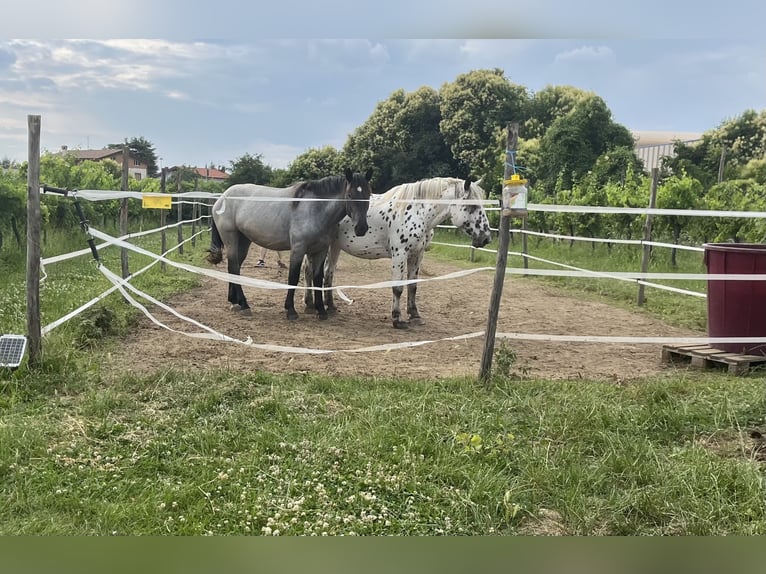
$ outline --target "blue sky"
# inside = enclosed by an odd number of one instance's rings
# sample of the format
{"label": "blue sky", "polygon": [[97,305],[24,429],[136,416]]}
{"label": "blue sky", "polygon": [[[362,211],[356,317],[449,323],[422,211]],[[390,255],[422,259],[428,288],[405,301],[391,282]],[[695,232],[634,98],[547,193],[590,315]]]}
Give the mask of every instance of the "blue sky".
{"label": "blue sky", "polygon": [[[533,38],[489,39],[501,22],[489,17],[477,20],[454,18],[422,30],[422,39],[388,38],[387,19],[379,21],[377,30],[362,25],[352,30],[362,37],[343,39],[315,39],[298,37],[312,30],[310,21],[288,27],[280,24],[281,12],[258,19],[258,26],[275,36],[252,39],[241,31],[244,24],[227,12],[230,31],[238,37],[220,40],[174,38],[172,33],[157,35],[154,27],[142,30],[155,39],[117,39],[137,36],[135,28],[100,26],[98,4],[82,0],[75,10],[91,5],[88,26],[98,25],[99,35],[73,27],[65,30],[88,40],[47,40],[39,27],[24,40],[0,39],[0,158],[26,159],[28,113],[42,116],[42,147],[53,152],[61,147],[97,148],[139,135],[152,142],[164,165],[226,165],[245,153],[262,154],[269,165],[282,167],[307,148],[328,145],[341,147],[349,133],[368,118],[377,104],[399,87],[411,92],[424,84],[436,88],[470,70],[499,67],[514,82],[536,91],[548,85],[572,85],[595,92],[606,100],[617,121],[634,130],[701,132],[749,108],[766,109],[766,41],[753,34],[724,35],[728,20],[722,19],[717,28],[705,28],[706,37],[694,37],[685,30],[663,34],[667,21],[660,21],[652,38],[639,26],[624,30],[612,25],[608,34],[599,34],[600,28],[579,28],[587,37],[562,40]],[[558,34],[557,25],[547,22],[543,31],[540,10],[514,22],[531,35]],[[347,30],[353,20],[348,16],[332,26],[318,26],[323,35]],[[452,30],[452,39],[426,38]],[[164,26],[164,30],[183,29],[183,14],[176,26]],[[201,17],[216,20],[207,10]],[[204,29],[213,35],[215,26]],[[10,29],[0,29],[8,38]]]}

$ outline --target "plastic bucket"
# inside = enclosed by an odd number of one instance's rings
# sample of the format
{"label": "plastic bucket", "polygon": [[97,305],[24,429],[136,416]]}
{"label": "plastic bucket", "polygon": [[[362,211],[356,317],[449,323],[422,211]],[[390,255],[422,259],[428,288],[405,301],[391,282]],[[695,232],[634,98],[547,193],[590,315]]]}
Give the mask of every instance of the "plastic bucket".
{"label": "plastic bucket", "polygon": [[[708,280],[707,304],[708,308],[708,337],[759,337],[766,338],[766,281],[758,280],[753,281],[741,280]],[[713,243],[704,245],[704,260],[709,274],[766,274],[766,244]],[[713,343],[713,347],[727,352],[758,355],[766,355],[766,343]]]}

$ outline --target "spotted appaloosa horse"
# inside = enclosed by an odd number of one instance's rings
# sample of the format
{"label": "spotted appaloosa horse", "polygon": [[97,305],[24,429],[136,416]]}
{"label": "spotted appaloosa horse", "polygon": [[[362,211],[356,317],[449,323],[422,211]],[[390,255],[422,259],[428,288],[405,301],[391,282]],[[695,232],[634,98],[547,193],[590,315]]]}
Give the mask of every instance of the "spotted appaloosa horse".
{"label": "spotted appaloosa horse", "polygon": [[[491,239],[490,227],[483,204],[486,195],[478,182],[447,177],[436,177],[396,186],[383,194],[372,194],[367,219],[369,230],[363,237],[353,234],[353,223],[346,217],[339,224],[325,263],[324,282],[324,297],[328,312],[336,311],[332,287],[335,270],[341,250],[364,259],[391,258],[392,281],[416,280],[424,254],[436,227],[449,217],[454,225],[471,236],[473,247],[484,247]],[[417,283],[407,283],[407,310],[410,324],[425,324],[416,305]],[[394,328],[408,328],[408,322],[401,320],[400,301],[404,286],[394,286],[391,316]],[[307,288],[304,299],[308,309],[315,298],[313,290]],[[306,285],[310,285],[311,267],[305,265]]]}
{"label": "spotted appaloosa horse", "polygon": [[[291,250],[287,295],[284,304],[289,320],[299,317],[294,307],[294,291],[300,277],[300,268],[305,255],[314,267],[313,286],[322,287],[324,263],[330,243],[341,220],[346,218],[354,236],[363,236],[368,230],[366,216],[369,206],[371,169],[363,175],[346,169],[344,176],[334,176],[299,182],[286,188],[276,188],[251,184],[236,184],[229,187],[216,201],[213,207],[212,235],[208,258],[212,264],[222,261],[225,246],[229,274],[239,275],[251,243],[277,251]],[[229,282],[228,299],[234,310],[249,312],[249,307],[240,283]],[[320,296],[314,304],[320,319],[327,319],[327,313]]]}

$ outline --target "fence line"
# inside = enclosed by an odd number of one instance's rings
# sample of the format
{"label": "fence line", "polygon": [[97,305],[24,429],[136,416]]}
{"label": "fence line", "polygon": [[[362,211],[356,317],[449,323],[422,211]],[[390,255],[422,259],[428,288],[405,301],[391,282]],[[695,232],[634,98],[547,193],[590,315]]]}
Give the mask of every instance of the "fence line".
{"label": "fence line", "polygon": [[[191,222],[182,221],[142,232],[126,234],[116,238],[91,228],[92,235],[103,240],[98,249],[111,245],[135,251],[154,259],[150,264],[124,279],[103,268],[102,272],[114,283],[108,290],[44,329],[45,334],[117,290],[139,308],[144,307],[127,293],[127,289],[181,318],[205,329],[209,333],[183,333],[159,323],[162,327],[186,336],[209,338],[242,344],[268,350],[303,353],[365,352],[417,346],[440,341],[466,339],[484,336],[483,331],[443,339],[379,345],[335,351],[255,344],[251,340],[241,341],[219,333],[191,319],[184,317],[167,306],[129,284],[130,280],[160,261],[188,271],[210,276],[216,279],[266,289],[286,289],[291,287],[282,283],[253,279],[167,260],[166,255],[203,232],[201,231],[158,256],[151,252],[125,241]],[[604,278],[642,283],[660,289],[701,297],[706,294],[646,282],[645,279],[676,280],[766,280],[766,274],[746,275],[627,272],[605,272],[588,270],[516,252],[509,254],[564,268],[563,270],[507,268],[505,273],[514,274]],[[584,335],[556,335],[513,333],[496,333],[498,338],[572,342],[673,344],[746,343],[766,342],[766,338],[730,337],[631,337]],[[557,206],[562,210],[552,210],[546,205],[541,211],[551,211],[593,213],[627,213],[646,214],[651,211],[676,215],[683,211],[683,215],[716,215],[724,213],[734,217],[766,217],[766,212],[712,212],[698,210],[655,210],[632,208],[590,208],[596,211],[581,211],[584,206]],[[495,267],[482,267],[424,279],[380,282],[366,285],[335,286],[331,289],[356,289],[387,288],[419,282],[457,278],[478,272],[492,271]],[[584,238],[520,230],[510,231],[561,239],[651,245],[704,252],[703,248],[639,240],[612,240],[600,238]],[[88,248],[71,253],[40,260],[42,264],[50,264],[88,253]],[[163,194],[174,198],[183,197],[207,198],[219,196],[202,192],[188,192],[183,194]],[[117,199],[113,196],[92,198],[89,190],[76,192],[81,198],[90,200]],[[128,193],[133,198],[140,198],[147,194],[132,192],[110,192],[115,193]],[[316,291],[329,288],[308,286]],[[537,206],[529,205],[529,211],[535,211]],[[496,253],[493,249],[480,248],[484,251]],[[211,216],[199,216],[195,222]],[[456,247],[471,247],[466,245],[452,245]],[[157,321],[143,308],[153,321]],[[93,190],[96,195],[105,193]],[[177,200],[186,203],[201,203]]]}

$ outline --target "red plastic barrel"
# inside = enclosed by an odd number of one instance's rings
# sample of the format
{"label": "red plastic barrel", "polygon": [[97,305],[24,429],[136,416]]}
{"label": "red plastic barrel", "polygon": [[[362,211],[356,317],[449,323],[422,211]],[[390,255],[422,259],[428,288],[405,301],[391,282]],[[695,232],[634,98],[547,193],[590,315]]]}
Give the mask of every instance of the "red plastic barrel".
{"label": "red plastic barrel", "polygon": [[[708,280],[707,304],[708,308],[708,337],[759,337],[766,338],[766,281],[758,280],[753,281],[741,280]],[[717,243],[704,245],[704,259],[709,274],[766,274],[766,244]],[[727,352],[760,355],[766,355],[766,343],[713,343],[713,347]]]}

